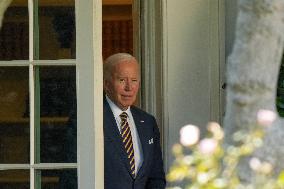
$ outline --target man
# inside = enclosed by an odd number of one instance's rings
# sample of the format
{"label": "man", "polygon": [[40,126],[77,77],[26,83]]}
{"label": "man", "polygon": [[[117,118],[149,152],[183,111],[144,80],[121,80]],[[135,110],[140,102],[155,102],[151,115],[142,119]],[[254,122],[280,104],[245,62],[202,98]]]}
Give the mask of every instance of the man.
{"label": "man", "polygon": [[160,140],[159,131],[154,117],[147,113],[133,106],[135,101],[140,84],[140,75],[139,66],[135,58],[129,54],[125,53],[118,53],[107,58],[104,64],[104,90],[105,94],[104,101],[104,158],[105,174],[104,181],[105,189],[164,189],[166,184],[160,145]]}

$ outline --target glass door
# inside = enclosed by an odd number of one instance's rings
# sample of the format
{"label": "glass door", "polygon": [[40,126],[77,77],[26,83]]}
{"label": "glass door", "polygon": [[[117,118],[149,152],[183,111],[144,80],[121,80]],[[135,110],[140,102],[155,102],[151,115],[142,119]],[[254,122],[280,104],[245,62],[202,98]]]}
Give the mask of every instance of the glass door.
{"label": "glass door", "polygon": [[[79,188],[103,188],[103,178],[102,101],[102,60],[111,54],[118,52],[127,52],[133,55],[133,42],[135,38],[133,31],[133,0],[95,0],[91,1],[59,0],[0,0],[7,2],[7,8],[3,17],[0,33],[0,160],[0,189],[38,189]],[[76,18],[75,15],[75,3],[76,5]]]}
{"label": "glass door", "polygon": [[50,189],[65,188],[72,189],[78,188],[77,179],[77,122],[76,73],[75,14],[75,0],[11,0],[5,13],[0,31],[0,131],[0,188],[5,189]]}

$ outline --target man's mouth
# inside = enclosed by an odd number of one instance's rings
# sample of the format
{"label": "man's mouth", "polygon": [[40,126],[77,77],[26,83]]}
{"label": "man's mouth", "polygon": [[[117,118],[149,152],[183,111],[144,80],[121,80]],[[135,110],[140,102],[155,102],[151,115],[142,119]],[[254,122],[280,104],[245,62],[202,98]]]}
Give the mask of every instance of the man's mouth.
{"label": "man's mouth", "polygon": [[132,96],[130,95],[122,95],[123,98],[132,98]]}

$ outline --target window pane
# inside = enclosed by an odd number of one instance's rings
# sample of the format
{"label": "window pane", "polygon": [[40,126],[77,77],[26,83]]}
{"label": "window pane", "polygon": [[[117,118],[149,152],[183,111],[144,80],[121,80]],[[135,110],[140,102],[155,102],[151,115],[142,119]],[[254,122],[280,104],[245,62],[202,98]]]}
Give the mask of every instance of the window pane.
{"label": "window pane", "polygon": [[41,179],[41,189],[77,189],[77,170],[75,169],[67,169],[65,170],[42,170],[41,173],[42,178]]}
{"label": "window pane", "polygon": [[29,96],[28,67],[0,67],[0,163],[29,163]]}
{"label": "window pane", "polygon": [[0,30],[0,60],[27,60],[29,53],[28,48],[29,50],[29,42],[28,37],[29,35],[28,30],[29,26],[28,17],[28,0],[23,0],[21,1],[12,1],[5,13],[2,27]]}
{"label": "window pane", "polygon": [[75,59],[75,53],[76,55],[75,48],[75,19],[74,14],[75,16],[74,0],[56,0],[58,1],[50,0],[39,0],[39,12],[38,10],[39,16],[39,59]]}
{"label": "window pane", "polygon": [[77,134],[76,117],[76,87],[75,78],[76,76],[75,67],[69,66],[62,67],[40,67],[40,116],[41,125],[40,128],[40,150],[41,162],[55,163],[64,162],[64,163],[71,162],[76,162],[76,144],[77,146],[76,138]]}
{"label": "window pane", "polygon": [[1,172],[0,170],[0,188],[3,189],[29,189],[30,182],[29,181],[29,170],[7,170],[7,171],[2,170]]}

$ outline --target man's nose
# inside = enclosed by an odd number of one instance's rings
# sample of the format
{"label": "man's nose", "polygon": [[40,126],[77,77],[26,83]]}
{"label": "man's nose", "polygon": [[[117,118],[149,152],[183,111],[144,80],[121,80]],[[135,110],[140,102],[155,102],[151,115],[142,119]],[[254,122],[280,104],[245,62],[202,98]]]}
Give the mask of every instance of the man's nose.
{"label": "man's nose", "polygon": [[129,80],[127,80],[125,84],[125,90],[131,90],[132,86],[131,88],[131,84]]}

